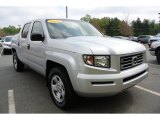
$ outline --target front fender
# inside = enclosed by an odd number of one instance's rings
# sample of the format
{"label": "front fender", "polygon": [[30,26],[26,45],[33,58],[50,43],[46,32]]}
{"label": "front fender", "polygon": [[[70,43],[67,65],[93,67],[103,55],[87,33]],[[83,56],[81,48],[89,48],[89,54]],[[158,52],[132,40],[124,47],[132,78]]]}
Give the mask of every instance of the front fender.
{"label": "front fender", "polygon": [[68,54],[56,52],[51,51],[47,51],[46,54],[46,61],[49,60],[57,63],[63,65],[66,69],[70,78],[72,85],[75,91],[77,90],[78,87],[79,89],[78,85],[78,81],[76,81],[75,77],[77,76],[78,72],[78,67],[76,61],[73,56],[76,54],[74,53],[69,53],[71,54],[66,53]]}
{"label": "front fender", "polygon": [[62,65],[65,67],[66,67],[67,71],[69,69],[74,70],[78,70],[78,67],[75,60],[72,56],[68,54],[55,52],[49,51],[47,51],[46,54],[46,61],[49,60],[53,61]]}

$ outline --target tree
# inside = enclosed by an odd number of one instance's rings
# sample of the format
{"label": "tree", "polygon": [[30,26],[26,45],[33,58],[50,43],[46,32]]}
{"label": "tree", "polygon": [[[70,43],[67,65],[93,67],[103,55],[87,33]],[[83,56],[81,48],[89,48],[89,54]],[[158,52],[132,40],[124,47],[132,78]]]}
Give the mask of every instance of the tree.
{"label": "tree", "polygon": [[132,21],[132,28],[133,26],[135,36],[138,36],[143,34],[141,27],[142,29],[142,23],[140,19],[141,18],[137,18],[137,20],[136,21]]}
{"label": "tree", "polygon": [[115,36],[120,35],[119,31],[120,21],[118,18],[111,18],[110,20],[109,18],[109,23],[106,28],[107,28],[107,34],[111,36]]}
{"label": "tree", "polygon": [[1,28],[0,31],[0,36],[3,37],[5,36],[5,34],[3,30]]}
{"label": "tree", "polygon": [[125,21],[121,21],[120,24],[119,30],[120,34],[124,36],[128,36],[128,37],[133,35],[133,31],[132,27],[128,25]]}
{"label": "tree", "polygon": [[101,31],[102,27],[101,29],[100,21],[101,22],[99,18],[92,18],[90,21],[90,23],[94,26],[99,30]]}
{"label": "tree", "polygon": [[143,34],[148,34],[146,35],[150,34],[149,27],[149,20],[148,19],[144,19],[143,21],[143,25],[142,23],[143,27],[142,25]]}
{"label": "tree", "polygon": [[17,34],[20,30],[20,28],[17,28],[14,26],[9,25],[8,27],[3,27],[5,28],[0,29],[0,36],[4,36]]}
{"label": "tree", "polygon": [[91,17],[89,14],[86,14],[85,16],[80,19],[81,20],[88,22],[90,21]]}
{"label": "tree", "polygon": [[109,18],[105,17],[100,19],[98,18],[91,18],[90,23],[94,26],[100,31],[104,34],[106,34],[107,30],[106,32],[106,28],[109,23]]}
{"label": "tree", "polygon": [[108,24],[109,26],[109,18],[108,17],[104,17],[100,19],[100,27],[101,29],[100,30],[105,34],[107,34],[107,28],[106,30],[107,26]]}
{"label": "tree", "polygon": [[149,33],[152,35],[156,34],[155,21],[153,19],[151,22],[150,20],[149,29]]}

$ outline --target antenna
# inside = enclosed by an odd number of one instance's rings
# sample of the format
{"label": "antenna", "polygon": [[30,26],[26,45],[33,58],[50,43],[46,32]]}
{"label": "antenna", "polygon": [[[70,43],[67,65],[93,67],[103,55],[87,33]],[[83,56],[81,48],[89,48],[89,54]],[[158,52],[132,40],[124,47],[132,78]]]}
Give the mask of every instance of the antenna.
{"label": "antenna", "polygon": [[68,17],[68,7],[66,5],[66,20]]}

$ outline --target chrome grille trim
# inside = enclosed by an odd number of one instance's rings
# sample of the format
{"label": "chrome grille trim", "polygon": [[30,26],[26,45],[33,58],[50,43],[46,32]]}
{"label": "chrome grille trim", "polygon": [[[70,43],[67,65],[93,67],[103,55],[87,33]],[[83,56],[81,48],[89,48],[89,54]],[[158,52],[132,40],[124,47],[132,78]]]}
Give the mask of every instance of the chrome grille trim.
{"label": "chrome grille trim", "polygon": [[143,58],[143,53],[138,53],[140,54],[136,54],[127,56],[122,56],[120,59],[120,68],[121,70],[125,70],[136,66],[142,64],[143,62],[144,56]]}

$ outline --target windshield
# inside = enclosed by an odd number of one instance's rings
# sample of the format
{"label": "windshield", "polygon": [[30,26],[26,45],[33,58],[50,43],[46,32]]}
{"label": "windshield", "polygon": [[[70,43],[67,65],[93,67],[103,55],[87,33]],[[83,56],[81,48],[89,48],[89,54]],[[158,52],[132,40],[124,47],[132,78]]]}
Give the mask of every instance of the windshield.
{"label": "windshield", "polygon": [[50,37],[53,38],[64,38],[69,37],[84,36],[102,36],[102,34],[90,24],[86,22],[82,21],[78,21],[66,20],[47,20],[46,22]]}
{"label": "windshield", "polygon": [[6,37],[4,41],[7,42],[11,42],[12,38],[13,37]]}

